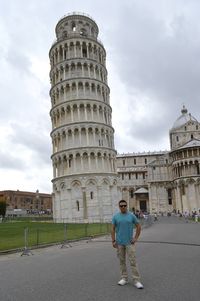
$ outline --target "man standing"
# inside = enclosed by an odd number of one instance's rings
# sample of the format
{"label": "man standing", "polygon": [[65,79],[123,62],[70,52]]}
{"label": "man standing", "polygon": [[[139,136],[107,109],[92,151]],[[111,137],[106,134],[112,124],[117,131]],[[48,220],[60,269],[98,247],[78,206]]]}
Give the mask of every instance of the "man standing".
{"label": "man standing", "polygon": [[[135,255],[135,244],[139,237],[141,230],[141,226],[136,216],[127,210],[127,202],[124,200],[119,200],[119,206],[120,212],[114,215],[112,219],[112,228],[111,232],[112,242],[113,247],[117,249],[117,254],[120,262],[121,280],[117,283],[120,285],[124,285],[128,283],[128,277],[126,263],[126,254],[127,254],[130,262],[133,281],[135,286],[139,289],[141,289],[144,287],[140,281],[140,277],[139,273],[137,269]],[[135,225],[136,231],[133,238],[133,231]]]}

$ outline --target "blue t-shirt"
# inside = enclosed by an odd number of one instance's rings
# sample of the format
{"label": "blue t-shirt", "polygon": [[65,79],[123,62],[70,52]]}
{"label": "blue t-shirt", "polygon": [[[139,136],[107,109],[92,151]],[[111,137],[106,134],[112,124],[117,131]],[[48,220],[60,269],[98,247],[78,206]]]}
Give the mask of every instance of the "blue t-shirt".
{"label": "blue t-shirt", "polygon": [[115,214],[112,219],[112,224],[115,225],[116,236],[116,240],[117,244],[122,245],[126,245],[130,244],[133,237],[133,233],[134,225],[139,223],[138,219],[136,217],[133,213],[129,212],[124,213],[118,212],[120,213]]}

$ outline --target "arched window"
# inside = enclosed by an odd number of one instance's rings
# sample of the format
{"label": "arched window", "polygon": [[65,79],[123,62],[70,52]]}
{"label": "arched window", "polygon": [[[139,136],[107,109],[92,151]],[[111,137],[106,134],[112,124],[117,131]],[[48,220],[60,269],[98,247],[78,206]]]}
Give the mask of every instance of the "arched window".
{"label": "arched window", "polygon": [[67,31],[63,31],[63,38],[66,38],[67,36]]}
{"label": "arched window", "polygon": [[171,205],[172,205],[172,189],[170,188],[167,189],[168,197],[168,204]]}
{"label": "arched window", "polygon": [[80,207],[78,199],[76,202],[77,210],[78,212],[80,209]]}
{"label": "arched window", "polygon": [[90,197],[92,200],[94,196],[93,192],[90,192]]}
{"label": "arched window", "polygon": [[198,161],[195,161],[195,163],[197,170],[197,174],[199,175],[200,174],[200,170],[199,163]]}
{"label": "arched window", "polygon": [[83,57],[87,57],[87,50],[86,45],[83,45],[82,50],[82,55]]}
{"label": "arched window", "polygon": [[134,190],[132,188],[130,191],[130,197],[133,198],[134,194]]}
{"label": "arched window", "polygon": [[83,27],[80,31],[80,35],[85,36],[86,36],[86,31]]}
{"label": "arched window", "polygon": [[76,30],[76,25],[73,21],[72,23],[72,31],[75,32]]}

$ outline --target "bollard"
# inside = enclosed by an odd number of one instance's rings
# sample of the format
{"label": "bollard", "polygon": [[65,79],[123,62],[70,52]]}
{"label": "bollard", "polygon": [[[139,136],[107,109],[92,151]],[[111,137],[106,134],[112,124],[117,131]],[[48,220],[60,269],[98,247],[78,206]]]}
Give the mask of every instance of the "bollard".
{"label": "bollard", "polygon": [[64,240],[62,246],[61,244],[61,248],[65,248],[72,247],[72,246],[67,240],[67,226],[65,222],[64,227]]}
{"label": "bollard", "polygon": [[22,253],[21,256],[25,255],[30,256],[28,255],[33,255],[33,254],[28,247],[28,228],[25,228],[24,231],[24,245],[25,245]]}

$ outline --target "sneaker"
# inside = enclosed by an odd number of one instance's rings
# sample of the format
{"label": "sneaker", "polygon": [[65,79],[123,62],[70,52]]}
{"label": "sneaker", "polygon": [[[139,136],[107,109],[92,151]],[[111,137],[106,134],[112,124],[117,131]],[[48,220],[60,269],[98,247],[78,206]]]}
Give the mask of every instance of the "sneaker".
{"label": "sneaker", "polygon": [[134,283],[135,287],[138,289],[143,289],[144,287],[141,282],[138,281]]}
{"label": "sneaker", "polygon": [[119,283],[117,284],[122,286],[127,284],[129,282],[125,279],[123,278],[118,282]]}

